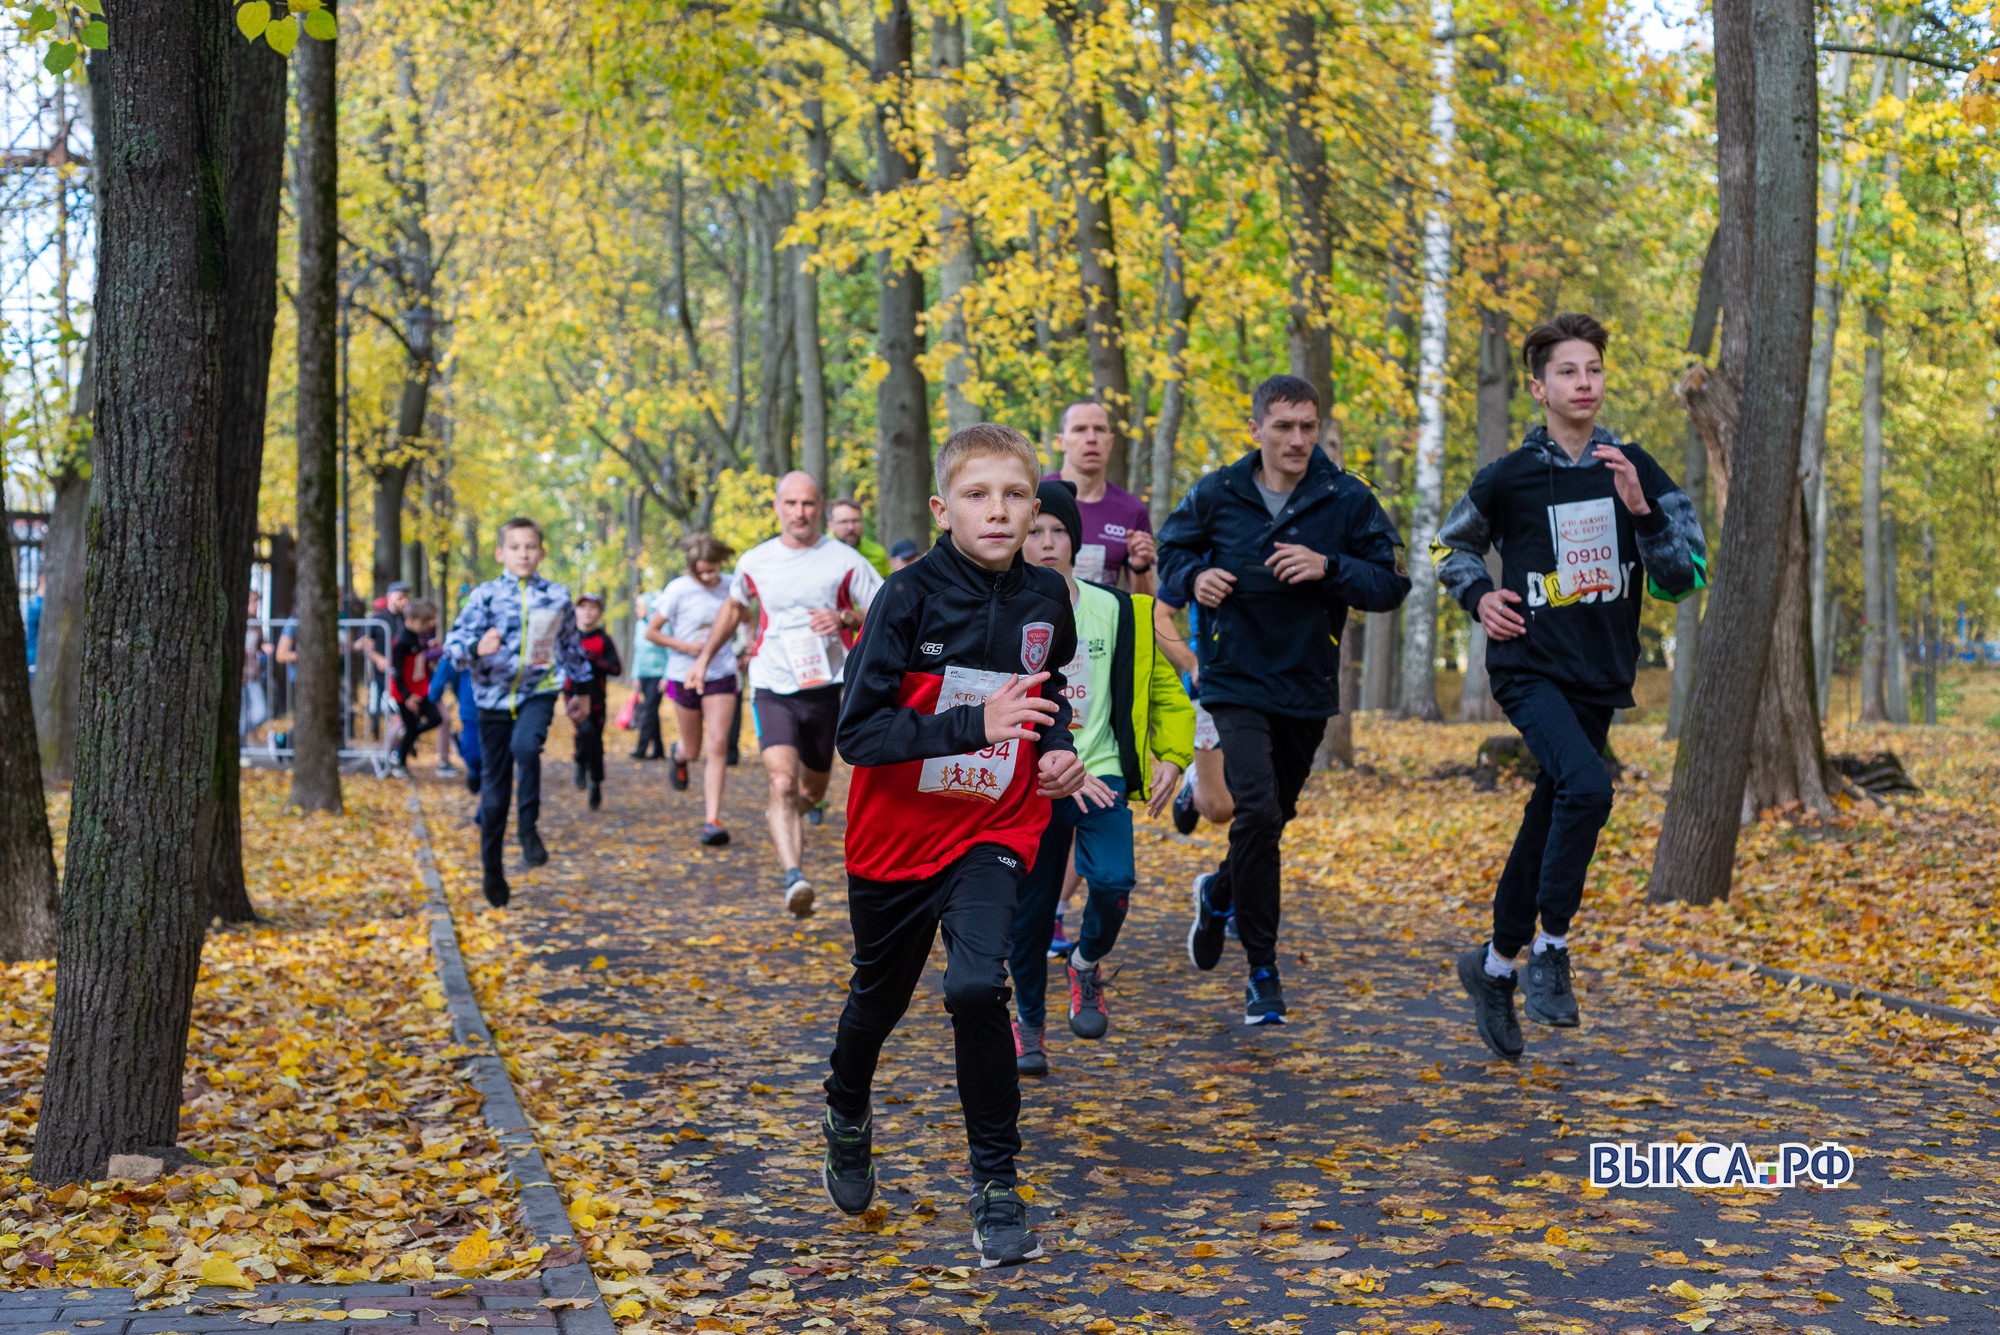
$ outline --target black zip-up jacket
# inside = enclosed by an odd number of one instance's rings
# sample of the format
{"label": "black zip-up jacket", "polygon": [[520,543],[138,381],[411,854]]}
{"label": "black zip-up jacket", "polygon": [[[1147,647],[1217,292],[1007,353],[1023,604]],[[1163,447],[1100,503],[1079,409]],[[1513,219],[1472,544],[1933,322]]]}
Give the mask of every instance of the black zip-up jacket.
{"label": "black zip-up jacket", "polygon": [[1522,597],[1512,608],[1527,624],[1526,633],[1511,640],[1488,640],[1486,658],[1490,675],[1530,674],[1554,681],[1575,699],[1612,707],[1630,707],[1639,651],[1640,593],[1645,584],[1669,602],[1689,596],[1705,581],[1705,544],[1700,520],[1691,501],[1649,454],[1598,427],[1590,446],[1615,445],[1634,464],[1649,511],[1634,517],[1618,497],[1611,468],[1588,451],[1575,461],[1539,425],[1530,429],[1520,447],[1483,468],[1447,516],[1431,551],[1444,591],[1477,620],[1479,601],[1496,587],[1483,561],[1488,548],[1497,548],[1501,559],[1500,586]]}
{"label": "black zip-up jacket", "polygon": [[[1196,640],[1202,703],[1246,706],[1278,714],[1321,720],[1338,712],[1339,641],[1349,609],[1385,612],[1400,606],[1411,588],[1398,556],[1401,543],[1396,527],[1367,485],[1316,450],[1301,481],[1274,519],[1255,485],[1262,454],[1256,451],[1205,477],[1192,488],[1161,529],[1158,540],[1162,598],[1175,607],[1191,603],[1195,576],[1214,567],[1236,576],[1232,593],[1217,608],[1200,608]],[[1286,585],[1264,564],[1280,541],[1302,545],[1331,559],[1325,579]]]}
{"label": "black zip-up jacket", "polygon": [[[1066,582],[1054,571],[1030,566],[1017,554],[1008,570],[994,572],[962,555],[947,536],[916,562],[891,575],[869,609],[858,644],[848,659],[846,691],[836,736],[839,752],[855,769],[849,791],[846,861],[850,874],[871,881],[911,881],[933,876],[977,844],[999,844],[1030,866],[1049,815],[1049,801],[1038,795],[1037,763],[1041,750],[1073,750],[1062,668],[1075,655],[1076,634]],[[948,668],[1021,675],[1049,672],[1035,693],[1058,704],[1058,713],[1035,743],[986,743],[983,706],[968,704],[935,710]]]}

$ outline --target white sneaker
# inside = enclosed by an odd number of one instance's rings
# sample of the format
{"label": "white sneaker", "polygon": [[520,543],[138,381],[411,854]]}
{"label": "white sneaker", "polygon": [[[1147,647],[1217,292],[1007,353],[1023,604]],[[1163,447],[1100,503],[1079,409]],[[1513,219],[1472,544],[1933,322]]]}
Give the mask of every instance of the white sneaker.
{"label": "white sneaker", "polygon": [[792,868],[785,871],[785,906],[794,917],[803,918],[812,914],[814,902],[814,891],[800,868]]}

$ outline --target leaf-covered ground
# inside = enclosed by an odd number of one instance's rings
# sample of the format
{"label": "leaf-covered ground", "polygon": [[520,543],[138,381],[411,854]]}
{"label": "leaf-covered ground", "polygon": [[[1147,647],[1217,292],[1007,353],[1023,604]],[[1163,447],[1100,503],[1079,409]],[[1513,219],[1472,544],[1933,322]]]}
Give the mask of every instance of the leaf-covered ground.
{"label": "leaf-covered ground", "polygon": [[[1648,773],[1625,784],[1599,878],[1574,935],[1585,1025],[1565,1034],[1536,1029],[1518,1068],[1485,1059],[1448,961],[1482,935],[1486,897],[1525,793],[1423,777],[1472,755],[1482,729],[1363,724],[1368,775],[1317,776],[1292,837],[1283,959],[1295,1023],[1275,1032],[1240,1028],[1240,955],[1205,977],[1184,961],[1186,883],[1213,849],[1142,834],[1140,887],[1112,986],[1113,1033],[1093,1046],[1052,1030],[1053,1076],[1024,1089],[1025,1170],[1050,1258],[1005,1275],[968,1270],[963,1143],[936,969],[886,1054],[876,1091],[881,1207],[858,1223],[836,1215],[818,1188],[820,1080],[848,969],[838,810],[808,844],[821,913],[801,925],[783,914],[764,836],[755,754],[733,776],[730,849],[697,849],[698,798],[669,791],[662,766],[615,761],[604,811],[590,814],[554,765],[545,828],[555,862],[515,877],[516,907],[493,914],[477,900],[474,839],[462,793],[427,785],[432,827],[479,991],[617,1314],[632,1330],[1171,1330],[1487,1332],[1862,1331],[1885,1325],[2000,1329],[2000,1038],[1772,987],[1639,948],[1641,937],[1676,940],[1941,997],[1992,998],[1991,957],[1980,945],[1992,888],[1995,762],[1985,738],[1951,733],[1894,738],[1928,795],[1891,811],[1749,834],[1736,899],[1707,912],[1646,908],[1642,889],[1669,759],[1650,729],[1620,729],[1619,754]],[[1597,1191],[1583,1182],[1589,1141],[1842,1141],[1860,1160],[1843,1190]]]}
{"label": "leaf-covered ground", "polygon": [[264,923],[212,932],[206,942],[192,1021],[180,1144],[206,1160],[142,1186],[108,1183],[49,1190],[27,1180],[55,977],[50,965],[0,966],[0,1287],[120,1285],[166,1300],[205,1283],[416,1281],[463,1270],[502,1277],[529,1271],[536,1255],[518,1224],[500,1153],[477,1114],[479,1096],[455,1075],[459,1063],[431,960],[403,787],[350,778],[347,814],[332,819],[284,812],[285,777],[245,771],[245,868]]}

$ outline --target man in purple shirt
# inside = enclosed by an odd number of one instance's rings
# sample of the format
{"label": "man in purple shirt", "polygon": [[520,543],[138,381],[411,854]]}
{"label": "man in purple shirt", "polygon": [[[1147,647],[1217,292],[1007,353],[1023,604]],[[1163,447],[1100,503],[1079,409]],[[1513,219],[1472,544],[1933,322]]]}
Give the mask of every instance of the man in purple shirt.
{"label": "man in purple shirt", "polygon": [[1150,517],[1144,501],[1107,480],[1106,467],[1115,435],[1106,406],[1092,399],[1075,401],[1066,408],[1059,424],[1058,445],[1064,455],[1061,470],[1048,475],[1074,484],[1083,524],[1082,541],[1075,556],[1074,569],[1078,579],[1113,585],[1125,583],[1133,593],[1151,594],[1156,553]]}

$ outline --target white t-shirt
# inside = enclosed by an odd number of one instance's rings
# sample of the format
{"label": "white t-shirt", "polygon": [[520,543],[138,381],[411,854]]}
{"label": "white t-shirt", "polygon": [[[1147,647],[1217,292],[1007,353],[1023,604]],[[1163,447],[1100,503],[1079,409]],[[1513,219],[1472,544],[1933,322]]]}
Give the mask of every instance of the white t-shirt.
{"label": "white t-shirt", "polygon": [[[729,593],[730,581],[726,576],[712,588],[706,587],[689,574],[673,579],[651,602],[648,616],[664,617],[662,629],[672,639],[704,643]],[[735,676],[737,667],[734,643],[725,643],[710,662],[708,673],[710,680]],[[683,683],[694,664],[694,655],[669,648],[666,679]]]}
{"label": "white t-shirt", "polygon": [[786,694],[842,681],[846,652],[842,635],[820,637],[809,630],[812,610],[850,608],[864,613],[884,581],[871,564],[854,549],[824,534],[813,546],[799,549],[774,538],[752,549],[739,560],[731,585],[731,596],[746,609],[754,602],[760,608],[749,678],[753,687]]}

